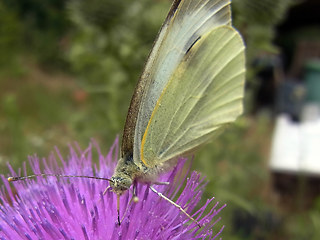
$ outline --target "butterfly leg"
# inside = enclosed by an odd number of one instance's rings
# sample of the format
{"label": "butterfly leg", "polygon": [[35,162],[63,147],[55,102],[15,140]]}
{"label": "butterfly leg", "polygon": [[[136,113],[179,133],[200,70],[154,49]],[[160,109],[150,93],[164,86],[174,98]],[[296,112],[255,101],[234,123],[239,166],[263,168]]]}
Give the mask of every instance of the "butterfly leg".
{"label": "butterfly leg", "polygon": [[168,185],[171,183],[169,182],[152,182],[152,184],[157,185]]}
{"label": "butterfly leg", "polygon": [[103,197],[110,188],[110,186],[109,186],[104,190],[103,195]]}
{"label": "butterfly leg", "polygon": [[176,207],[183,213],[191,220],[196,223],[199,227],[200,229],[201,227],[200,223],[191,216],[179,205],[159,192],[151,186],[149,186],[150,189],[160,197],[164,199],[172,204]]}
{"label": "butterfly leg", "polygon": [[128,204],[127,205],[126,209],[121,219],[122,220],[118,220],[120,226],[120,224],[121,224],[129,209],[129,207],[132,202],[137,203],[139,202],[139,198],[137,196],[137,189],[136,184],[133,184],[132,195],[132,196]]}
{"label": "butterfly leg", "polygon": [[132,199],[134,203],[138,203],[139,201],[139,199],[137,195],[137,185],[136,184],[137,183],[133,184],[133,191],[132,195],[133,193]]}

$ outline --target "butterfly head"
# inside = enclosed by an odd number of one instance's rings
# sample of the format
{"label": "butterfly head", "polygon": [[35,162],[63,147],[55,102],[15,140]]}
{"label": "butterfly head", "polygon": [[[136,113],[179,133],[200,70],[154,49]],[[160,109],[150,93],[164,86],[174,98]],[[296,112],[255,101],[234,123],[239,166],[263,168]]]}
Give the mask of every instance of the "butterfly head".
{"label": "butterfly head", "polygon": [[111,179],[110,186],[111,186],[113,191],[118,195],[122,195],[122,193],[129,189],[133,182],[132,178],[131,177],[127,175],[122,173],[117,173],[117,171]]}
{"label": "butterfly head", "polygon": [[137,175],[139,175],[139,169],[134,163],[131,158],[121,158],[118,162],[117,166],[113,175],[110,182],[110,186],[117,195],[122,195],[122,193],[129,189],[133,183],[133,182],[136,178]]}

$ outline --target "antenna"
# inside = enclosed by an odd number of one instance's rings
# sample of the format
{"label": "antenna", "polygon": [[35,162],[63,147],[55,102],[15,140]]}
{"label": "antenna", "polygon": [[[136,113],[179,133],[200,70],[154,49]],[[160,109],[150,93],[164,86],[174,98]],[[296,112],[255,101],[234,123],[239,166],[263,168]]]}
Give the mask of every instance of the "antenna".
{"label": "antenna", "polygon": [[75,178],[87,178],[92,179],[103,180],[111,182],[113,182],[112,180],[108,178],[98,177],[91,176],[75,175],[69,175],[51,174],[47,174],[41,173],[43,174],[36,174],[23,177],[9,177],[6,179],[10,182],[24,180],[34,178],[39,176],[43,177],[52,176],[58,177]]}
{"label": "antenna", "polygon": [[[7,178],[8,182],[20,181],[37,177],[42,177],[53,176],[57,177],[74,178],[83,178],[101,180],[112,182],[113,182],[111,179],[107,178],[90,176],[78,175],[69,175],[53,174],[49,174],[41,173],[43,174],[38,174],[30,175],[22,177],[9,177]],[[201,228],[201,224],[195,219],[191,216],[179,205],[159,192],[151,186],[149,186],[150,189],[160,197],[164,199],[172,204],[176,207],[183,213],[191,220],[197,224],[199,228]],[[123,216],[121,220],[120,218],[120,195],[117,195],[117,209],[118,221],[119,227],[124,218],[124,216]],[[134,188],[133,192],[133,196],[129,203],[129,205],[132,201],[135,202],[135,203],[139,201],[138,197],[136,195],[136,191]],[[161,185],[167,185],[170,183],[164,182],[157,182],[154,184]],[[105,194],[109,188],[108,186],[105,191],[104,190],[103,195],[105,195]],[[128,208],[127,207],[124,214],[127,212]]]}

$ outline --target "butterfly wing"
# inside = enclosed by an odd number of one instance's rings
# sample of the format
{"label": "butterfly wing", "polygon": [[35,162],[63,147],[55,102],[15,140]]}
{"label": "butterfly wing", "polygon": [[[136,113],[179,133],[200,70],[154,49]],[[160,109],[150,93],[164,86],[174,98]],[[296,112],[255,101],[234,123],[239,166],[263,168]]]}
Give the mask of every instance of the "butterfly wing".
{"label": "butterfly wing", "polygon": [[244,89],[245,67],[244,45],[240,36],[236,30],[231,27],[225,26],[221,26],[200,37],[200,39],[194,43],[182,60],[169,79],[160,95],[149,120],[141,144],[141,159],[144,164],[149,167],[153,167],[158,163],[166,161],[189,151],[206,142],[217,134],[219,129],[223,126],[235,120],[242,112],[242,102]]}
{"label": "butterfly wing", "polygon": [[140,163],[141,142],[151,116],[157,103],[157,101],[175,70],[195,41],[201,36],[207,32],[218,26],[227,25],[231,25],[230,0],[175,0],[169,13],[158,35],[158,37],[151,52],[142,75],[134,93],[129,110],[123,136],[122,151],[123,156],[132,154],[136,163]]}

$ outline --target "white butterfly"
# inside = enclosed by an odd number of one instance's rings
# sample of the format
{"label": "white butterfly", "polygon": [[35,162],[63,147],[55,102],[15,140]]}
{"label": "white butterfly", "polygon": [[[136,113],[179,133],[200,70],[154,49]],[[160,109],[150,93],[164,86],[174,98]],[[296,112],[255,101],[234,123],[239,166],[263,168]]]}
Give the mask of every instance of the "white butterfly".
{"label": "white butterfly", "polygon": [[[127,117],[122,140],[121,157],[111,179],[85,176],[71,176],[55,174],[37,174],[25,177],[9,177],[8,181],[17,181],[39,176],[77,177],[92,178],[110,181],[111,188],[117,194],[118,204],[118,221],[120,225],[119,210],[119,196],[130,187],[134,181],[141,181],[155,183],[158,172],[165,171],[168,166],[172,165],[177,157],[181,156],[212,139],[227,124],[234,121],[242,112],[243,108],[242,101],[244,93],[245,67],[244,45],[240,35],[231,25],[230,0],[175,0],[154,44],[142,75],[133,94]],[[150,186],[151,190],[177,207],[192,220],[200,224],[175,203]]]}
{"label": "white butterfly", "polygon": [[159,33],[134,93],[128,113],[123,135],[122,143],[121,156],[110,184],[113,189],[119,196],[132,185],[133,181],[152,181],[159,172],[165,170],[168,165],[172,165],[172,160],[186,153],[207,142],[215,136],[223,126],[233,121],[242,113],[243,107],[242,101],[244,93],[245,67],[244,44],[239,34],[231,25],[230,0],[175,0],[165,21]]}

